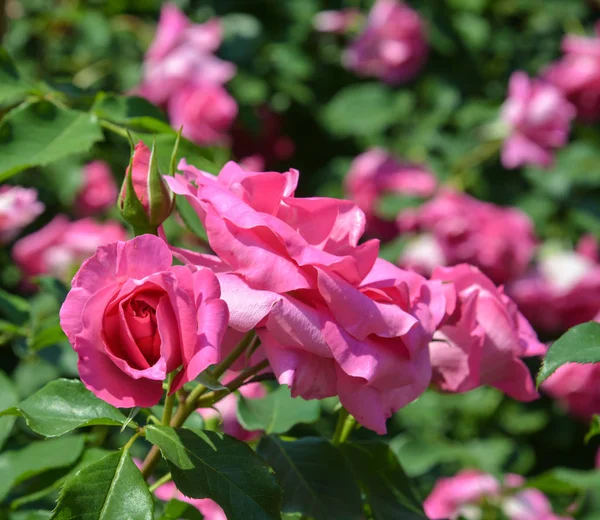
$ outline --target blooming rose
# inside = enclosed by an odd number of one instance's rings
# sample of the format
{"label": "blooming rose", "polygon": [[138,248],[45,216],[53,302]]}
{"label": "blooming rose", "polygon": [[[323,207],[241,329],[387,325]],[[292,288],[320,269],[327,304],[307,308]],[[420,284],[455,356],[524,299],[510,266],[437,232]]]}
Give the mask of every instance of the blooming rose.
{"label": "blooming rose", "polygon": [[595,414],[600,414],[600,364],[585,364],[569,363],[559,367],[540,387],[548,394],[562,403],[571,414],[587,421]]}
{"label": "blooming rose", "polygon": [[446,284],[448,307],[448,316],[436,332],[430,350],[434,385],[444,391],[453,392],[465,392],[486,384],[497,388],[514,398],[523,401],[530,401],[538,397],[530,372],[521,357],[544,354],[546,350],[545,346],[537,340],[536,334],[511,300],[474,266],[460,265],[447,268],[441,267],[433,271],[432,280],[440,280]]}
{"label": "blooming rose", "polygon": [[502,107],[502,118],[509,128],[509,136],[504,144],[501,157],[503,165],[507,168],[515,168],[528,164],[547,167],[552,164],[554,150],[563,147],[568,139],[571,121],[575,116],[575,109],[564,97],[561,91],[550,83],[537,79],[530,79],[524,72],[515,72],[510,79],[508,98]]}
{"label": "blooming rose", "polygon": [[188,85],[181,88],[171,96],[168,105],[168,111],[171,123],[176,128],[183,127],[182,134],[187,138],[201,145],[213,144],[226,140],[226,133],[236,117],[238,108],[235,101],[222,86],[216,84],[205,83],[197,85]]}
{"label": "blooming rose", "polygon": [[12,251],[14,261],[27,276],[46,274],[68,281],[81,262],[92,255],[98,247],[119,240],[125,240],[127,235],[122,226],[115,222],[99,223],[89,218],[71,222],[63,215],[58,215],[48,224],[36,232],[25,237],[16,242]]}
{"label": "blooming rose", "polygon": [[401,162],[381,148],[373,148],[356,157],[353,161],[345,181],[346,191],[348,195],[366,215],[368,227],[372,230],[384,235],[394,234],[396,230],[394,223],[388,223],[377,216],[377,205],[383,195],[392,194],[427,197],[433,194],[437,186],[437,181],[434,175],[421,166],[409,163]]}
{"label": "blooming rose", "polygon": [[558,334],[576,325],[593,319],[600,310],[600,264],[588,256],[594,255],[586,238],[577,249],[582,252],[562,250],[541,254],[536,266],[524,275],[506,285],[507,293],[514,299],[525,316],[539,330],[549,334]]}
{"label": "blooming rose", "polygon": [[377,0],[370,13],[364,30],[347,50],[344,56],[344,65],[362,76],[373,76],[391,84],[399,84],[410,80],[421,70],[427,58],[428,48],[423,21],[418,13],[403,3],[397,0]]}
{"label": "blooming rose", "polygon": [[326,33],[345,34],[351,27],[355,25],[360,18],[361,14],[359,10],[354,8],[348,8],[340,10],[330,10],[322,11],[316,14],[313,21],[313,25],[317,31]]}
{"label": "blooming rose", "polygon": [[85,216],[90,216],[100,213],[111,206],[115,204],[118,192],[117,187],[109,166],[106,162],[97,160],[86,164],[83,170],[83,183],[77,195],[75,202],[75,210],[78,215]]}
{"label": "blooming rose", "polygon": [[[366,224],[364,215],[352,202],[325,198],[294,198],[299,172],[291,170],[283,174],[272,172],[247,172],[234,163],[228,163],[216,178],[183,163],[179,166],[186,174],[166,179],[173,191],[186,197],[205,225],[209,242],[221,261],[211,260],[213,268],[221,270],[219,280],[231,313],[230,326],[239,332],[256,328],[266,355],[280,383],[289,385],[293,395],[309,399],[339,395],[342,404],[364,425],[378,432],[385,433],[385,419],[425,390],[431,377],[427,345],[446,310],[441,284],[428,282],[417,274],[403,271],[387,262],[377,259],[378,241],[370,241],[357,245]],[[203,265],[206,261],[206,256],[178,251],[182,259]]]}
{"label": "blooming rose", "polygon": [[204,24],[192,24],[175,4],[165,4],[162,9],[155,38],[145,57],[142,84],[139,88],[139,93],[154,103],[160,105],[166,104],[172,96],[188,85],[214,84],[221,85],[233,77],[236,69],[234,64],[217,59],[212,53],[220,46],[222,38],[222,28],[218,19],[213,19]]}
{"label": "blooming rose", "polygon": [[435,238],[448,265],[467,263],[477,266],[496,283],[500,284],[523,273],[534,253],[536,244],[533,225],[528,216],[516,208],[505,208],[481,201],[464,194],[446,190],[437,195],[434,199],[415,210],[411,209],[403,211],[398,218],[399,229],[404,232],[422,232],[431,233]]}
{"label": "blooming rose", "polygon": [[99,248],[94,256],[85,261],[73,280],[72,287],[60,311],[61,326],[79,357],[79,371],[82,382],[98,397],[117,407],[149,407],[158,403],[163,393],[162,385],[168,374],[181,367],[171,386],[172,393],[189,381],[210,365],[220,360],[219,347],[228,322],[228,311],[225,302],[219,298],[220,290],[217,279],[209,269],[172,266],[172,256],[165,242],[153,235],[143,235],[129,241],[113,243]]}
{"label": "blooming rose", "polygon": [[158,487],[155,491],[155,496],[161,500],[166,501],[174,499],[190,504],[200,512],[205,520],[227,520],[227,519],[223,510],[217,503],[210,499],[196,499],[187,497],[177,489],[174,482],[168,482]]}
{"label": "blooming rose", "polygon": [[16,237],[21,230],[36,219],[44,210],[44,205],[37,200],[37,190],[30,188],[24,188],[20,186],[13,186],[5,185],[0,187],[0,244],[6,244]]}
{"label": "blooming rose", "polygon": [[544,75],[545,79],[560,89],[567,98],[577,109],[578,118],[588,121],[596,121],[600,116],[600,23],[596,28],[597,37],[586,37],[570,35],[564,38],[562,45],[564,56],[545,71]]}

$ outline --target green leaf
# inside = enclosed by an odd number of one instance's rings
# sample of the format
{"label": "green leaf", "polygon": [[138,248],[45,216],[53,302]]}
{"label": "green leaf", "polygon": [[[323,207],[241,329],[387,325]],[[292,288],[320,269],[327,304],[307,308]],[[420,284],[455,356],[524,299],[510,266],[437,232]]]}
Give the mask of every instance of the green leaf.
{"label": "green leaf", "polygon": [[[0,370],[0,409],[5,409],[13,406],[17,404],[19,399],[17,391],[11,380],[4,372]],[[16,417],[8,416],[0,417],[0,450],[11,432]]]}
{"label": "green leaf", "polygon": [[220,504],[229,520],[246,520],[279,519],[282,491],[264,461],[246,444],[226,435],[208,431],[198,434],[183,428],[160,427],[152,425],[146,427],[146,437],[148,441],[158,446],[166,459],[174,481],[178,488],[184,495],[195,498],[209,498]]}
{"label": "green leaf", "polygon": [[51,469],[67,467],[75,463],[83,450],[84,444],[84,437],[76,436],[64,437],[64,438],[33,442],[18,451],[9,451],[0,455],[0,493],[0,501],[4,498],[12,487],[28,479]]}
{"label": "green leaf", "polygon": [[99,461],[86,467],[67,480],[62,490],[55,510],[51,518],[53,520],[69,520],[86,518],[84,520],[153,520],[154,502],[142,475],[132,460],[128,451],[122,450],[105,457]]}
{"label": "green leaf", "polygon": [[534,487],[550,495],[572,495],[587,490],[593,490],[597,493],[600,489],[600,471],[596,470],[576,470],[568,468],[556,467],[546,472],[527,481],[527,487]]}
{"label": "green leaf", "polygon": [[326,438],[307,437],[294,441],[284,441],[274,436],[262,437],[257,451],[273,468],[284,491],[282,511],[286,513],[301,513],[317,520],[359,520],[364,518],[359,489],[343,456]]}
{"label": "green leaf", "polygon": [[205,241],[208,242],[208,237],[205,229],[201,222],[197,213],[188,201],[183,196],[176,196],[176,208],[184,223],[191,232]]}
{"label": "green leaf", "polygon": [[35,510],[26,511],[12,512],[10,515],[9,520],[50,520],[52,513],[51,511]]}
{"label": "green leaf", "polygon": [[35,334],[30,344],[30,348],[34,350],[40,350],[42,349],[60,342],[66,340],[66,336],[63,331],[61,326],[59,323],[43,329]]}
{"label": "green leaf", "polygon": [[158,520],[203,520],[203,516],[195,507],[188,503],[173,499],[167,503],[167,504],[163,513]]}
{"label": "green leaf", "polygon": [[537,384],[539,385],[555,372],[559,367],[567,363],[595,363],[600,362],[600,323],[592,322],[588,322],[574,327],[568,331],[550,346],[537,377]]}
{"label": "green leaf", "polygon": [[30,311],[30,305],[26,300],[16,295],[12,294],[0,289],[0,316],[7,317],[8,321],[14,324],[23,324],[28,318]]}
{"label": "green leaf", "polygon": [[[95,396],[85,388],[82,382],[78,380],[59,379],[51,382],[25,400],[16,407],[2,412],[2,415],[9,414],[18,414],[24,417],[29,427],[35,432],[47,437],[53,437],[62,435],[77,428],[92,425],[106,425],[119,426],[124,424],[127,419],[120,411]],[[133,428],[137,426],[134,422],[130,422]]]}
{"label": "green leaf", "polygon": [[424,203],[425,199],[420,197],[389,193],[382,196],[379,200],[375,209],[376,215],[385,219],[394,220],[401,211],[410,208],[418,207]]}
{"label": "green leaf", "polygon": [[64,108],[60,108],[47,101],[40,102],[24,104],[8,113],[0,123],[0,155],[2,159],[0,166],[0,181],[5,180],[21,170],[35,166],[41,166],[75,153],[85,152],[96,142],[104,138],[95,115]]}
{"label": "green leaf", "polygon": [[24,97],[31,88],[20,76],[10,57],[4,48],[0,47],[0,103],[13,102]]}
{"label": "green leaf", "polygon": [[241,395],[237,411],[238,418],[243,427],[248,430],[264,430],[267,434],[274,433],[285,433],[298,423],[314,423],[320,418],[320,406],[317,400],[307,401],[301,398],[292,398],[288,387],[282,385],[262,399],[246,399]]}
{"label": "green leaf", "polygon": [[590,427],[585,437],[585,443],[587,444],[591,438],[592,438],[600,434],[600,415],[594,415],[591,422]]}
{"label": "green leaf", "polygon": [[422,505],[422,501],[418,496],[409,478],[404,471],[395,455],[385,442],[377,441],[370,442],[344,443],[339,447],[353,469],[369,504],[374,520],[394,520],[400,518],[404,520],[417,520],[426,518]]}
{"label": "green leaf", "polygon": [[225,386],[214,377],[208,369],[201,372],[195,380],[207,388],[214,391],[227,390],[227,387]]}
{"label": "green leaf", "polygon": [[167,122],[165,116],[160,109],[143,98],[134,96],[121,96],[104,92],[100,92],[97,96],[91,111],[100,118],[106,119],[115,123],[143,131],[162,133],[172,133],[174,132]]}

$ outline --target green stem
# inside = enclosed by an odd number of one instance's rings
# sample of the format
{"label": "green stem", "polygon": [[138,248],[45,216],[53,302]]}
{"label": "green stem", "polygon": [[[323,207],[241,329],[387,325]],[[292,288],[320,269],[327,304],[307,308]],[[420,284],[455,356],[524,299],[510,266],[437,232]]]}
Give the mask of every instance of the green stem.
{"label": "green stem", "polygon": [[129,140],[129,136],[127,130],[109,121],[103,119],[99,119],[99,123],[103,128],[112,132]]}
{"label": "green stem", "polygon": [[244,352],[252,342],[255,336],[254,331],[250,331],[242,340],[222,362],[215,366],[211,373],[214,378],[218,379]]}
{"label": "green stem", "polygon": [[128,451],[137,439],[144,434],[144,430],[140,430],[134,434],[123,447],[123,451]]}
{"label": "green stem", "polygon": [[168,473],[162,477],[150,486],[149,487],[149,491],[152,493],[158,489],[159,487],[168,482],[172,480],[172,476],[171,473]]}
{"label": "green stem", "polygon": [[356,421],[354,417],[347,412],[346,408],[341,408],[338,416],[338,420],[334,434],[332,439],[332,443],[334,446],[338,446],[347,440],[349,436],[354,428]]}
{"label": "green stem", "polygon": [[176,397],[175,393],[169,395],[171,388],[176,372],[172,372],[168,374],[167,395],[165,400],[165,404],[161,423],[165,426],[169,425],[171,420],[174,404],[175,399]]}

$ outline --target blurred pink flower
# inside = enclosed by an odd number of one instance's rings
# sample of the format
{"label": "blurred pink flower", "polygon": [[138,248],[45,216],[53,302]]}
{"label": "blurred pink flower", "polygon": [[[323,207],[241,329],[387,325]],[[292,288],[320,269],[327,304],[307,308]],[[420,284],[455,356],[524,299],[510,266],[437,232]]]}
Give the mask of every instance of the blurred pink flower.
{"label": "blurred pink flower", "polygon": [[23,228],[35,220],[44,210],[44,204],[37,200],[37,191],[32,188],[25,188],[18,186],[5,185],[0,187],[0,244],[5,244],[13,240]]}
{"label": "blurred pink flower", "polygon": [[503,283],[523,273],[534,253],[536,244],[533,224],[526,214],[515,208],[505,208],[473,198],[466,194],[445,190],[419,208],[406,210],[400,213],[397,222],[401,232],[422,232],[432,234],[439,246],[448,265],[463,263],[471,264],[479,268],[497,284]]}
{"label": "blurred pink flower", "polygon": [[97,214],[116,204],[118,192],[117,186],[108,163],[98,160],[86,164],[83,169],[83,183],[77,195],[75,202],[75,210],[78,215],[83,216],[92,216]]}
{"label": "blurred pink flower", "polygon": [[127,234],[121,225],[115,222],[99,223],[89,218],[71,222],[63,215],[58,215],[46,226],[16,242],[12,251],[14,260],[27,277],[45,274],[51,275],[68,282],[75,271],[84,260],[93,255],[98,247],[113,242],[126,239]]}
{"label": "blurred pink flower", "polygon": [[567,98],[577,109],[577,116],[586,121],[594,121],[600,119],[600,23],[596,27],[597,37],[586,37],[570,35],[564,38],[562,46],[564,56],[548,68],[544,74],[545,79],[560,89]]}
{"label": "blurred pink flower", "polygon": [[419,165],[399,161],[393,156],[380,148],[372,148],[355,158],[345,179],[345,187],[349,197],[365,213],[368,229],[376,234],[385,235],[395,234],[395,225],[385,221],[377,215],[377,206],[382,196],[389,194],[426,197],[432,196],[437,187],[437,180],[434,174]]}
{"label": "blurred pink flower", "polygon": [[515,72],[510,79],[508,97],[502,108],[502,118],[509,128],[509,135],[504,144],[501,157],[503,165],[507,168],[516,168],[523,165],[533,165],[548,167],[553,163],[553,152],[567,144],[571,121],[575,116],[575,109],[564,97],[561,91],[553,85],[543,80],[530,78],[523,72]]}
{"label": "blurred pink flower", "polygon": [[434,334],[434,338],[430,345],[430,351],[433,374],[432,382],[439,390],[450,392],[465,392],[483,385],[489,385],[497,388],[517,400],[530,401],[538,397],[531,374],[521,358],[546,353],[546,347],[539,342],[535,333],[525,318],[519,313],[515,304],[509,298],[475,267],[466,265],[460,265],[453,267],[437,268],[430,279],[443,281],[449,305],[446,319]]}
{"label": "blurred pink flower", "polygon": [[167,502],[172,499],[176,499],[183,502],[190,504],[203,514],[204,520],[227,520],[224,512],[220,506],[217,503],[210,499],[194,499],[186,496],[178,490],[173,482],[169,482],[160,486],[155,492],[156,497]]}
{"label": "blurred pink flower", "polygon": [[422,68],[427,58],[428,48],[423,20],[417,12],[398,0],[377,0],[370,13],[365,28],[362,32],[346,51],[343,59],[345,66],[362,76],[373,76],[391,84],[398,84],[406,82],[413,78]]}
{"label": "blurred pink flower", "polygon": [[404,247],[396,263],[402,268],[412,270],[426,277],[430,276],[435,268],[446,265],[446,260],[442,249],[434,236],[428,233],[424,233],[410,238],[408,242]]}
{"label": "blurred pink flower", "polygon": [[227,139],[227,133],[236,117],[238,109],[236,102],[223,87],[217,84],[204,83],[197,85],[188,85],[180,89],[172,95],[168,103],[168,112],[172,126],[176,128],[183,127],[182,135],[199,145],[207,145],[221,143]]}
{"label": "blurred pink flower", "polygon": [[506,498],[502,504],[502,509],[505,515],[511,520],[573,520],[572,517],[562,517],[553,513],[551,504],[547,497],[537,489],[529,488],[521,491],[512,496]]}
{"label": "blurred pink flower", "polygon": [[353,8],[348,8],[340,10],[330,10],[322,11],[316,14],[313,21],[313,25],[317,31],[326,33],[343,34],[345,33],[360,20],[361,16],[360,10]]}
{"label": "blurred pink flower", "polygon": [[569,363],[562,366],[541,385],[542,390],[562,403],[571,414],[584,420],[588,420],[595,414],[600,414],[600,364],[583,364]]}

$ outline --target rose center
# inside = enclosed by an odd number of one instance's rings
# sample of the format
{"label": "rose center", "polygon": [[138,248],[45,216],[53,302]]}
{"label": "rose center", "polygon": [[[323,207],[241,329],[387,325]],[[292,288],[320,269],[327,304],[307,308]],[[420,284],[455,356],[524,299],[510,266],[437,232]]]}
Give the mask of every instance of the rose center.
{"label": "rose center", "polygon": [[141,353],[150,366],[156,363],[160,356],[160,338],[157,333],[156,314],[156,309],[146,302],[139,300],[131,300],[125,307],[125,314],[128,326],[132,336]]}

